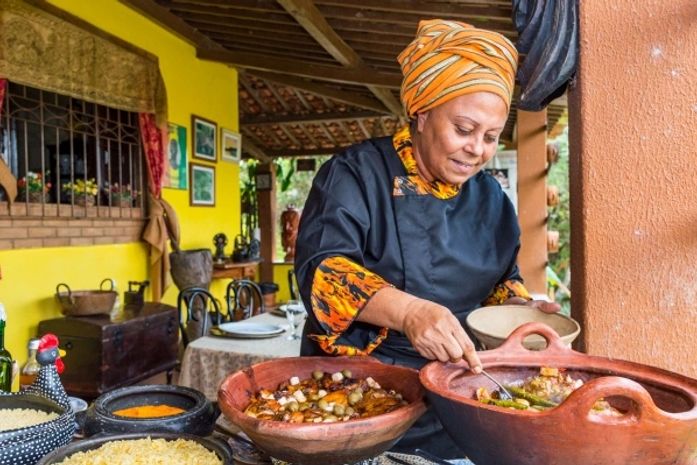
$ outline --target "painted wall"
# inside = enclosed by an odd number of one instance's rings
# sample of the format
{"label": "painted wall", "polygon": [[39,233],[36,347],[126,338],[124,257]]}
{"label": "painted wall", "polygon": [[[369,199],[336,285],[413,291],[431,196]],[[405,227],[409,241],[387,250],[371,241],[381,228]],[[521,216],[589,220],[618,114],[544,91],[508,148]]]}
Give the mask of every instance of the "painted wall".
{"label": "painted wall", "polygon": [[[26,341],[35,334],[38,321],[60,316],[58,304],[53,297],[57,283],[66,282],[74,289],[95,289],[104,277],[112,277],[118,282],[121,294],[125,288],[128,280],[147,280],[147,249],[140,243],[123,245],[17,250],[0,252],[0,265],[2,272],[0,283],[0,302],[4,303],[8,312],[8,331],[6,344],[13,355],[22,363],[26,357]],[[198,60],[193,47],[115,0],[102,0],[90,2],[79,0],[51,0],[51,3],[110,33],[158,56],[168,95],[169,121],[188,128],[189,156],[191,160],[191,142],[190,121],[192,113],[214,121],[220,126],[238,131],[237,72],[224,65]],[[164,189],[163,195],[177,211],[181,225],[182,248],[212,248],[212,236],[218,232],[225,232],[230,238],[239,233],[239,165],[218,161],[216,166],[216,207],[189,207],[189,191]],[[165,302],[175,304],[177,291],[173,285],[165,295]],[[222,299],[225,285],[221,280],[212,286],[213,292]]]}
{"label": "painted wall", "polygon": [[570,94],[572,246],[573,315],[584,323],[583,342],[588,352],[650,364],[697,377],[697,178],[697,46],[697,3],[693,0],[619,0],[612,2],[580,2],[581,59],[577,86]]}

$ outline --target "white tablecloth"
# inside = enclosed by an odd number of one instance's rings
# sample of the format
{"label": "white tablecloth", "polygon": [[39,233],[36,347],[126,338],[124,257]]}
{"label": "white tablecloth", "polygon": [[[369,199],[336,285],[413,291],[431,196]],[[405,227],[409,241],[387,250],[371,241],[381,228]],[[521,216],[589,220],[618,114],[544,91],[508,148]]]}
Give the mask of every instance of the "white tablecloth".
{"label": "white tablecloth", "polygon": [[[211,400],[217,400],[217,391],[220,384],[228,375],[255,363],[276,358],[298,356],[300,352],[300,340],[287,340],[288,333],[287,331],[273,338],[259,339],[238,339],[208,336],[200,338],[190,343],[185,350],[182,361],[178,384],[196,389],[202,392]],[[268,313],[253,317],[244,321],[278,325],[287,329],[288,325],[285,318]],[[298,331],[302,332],[302,324]]]}

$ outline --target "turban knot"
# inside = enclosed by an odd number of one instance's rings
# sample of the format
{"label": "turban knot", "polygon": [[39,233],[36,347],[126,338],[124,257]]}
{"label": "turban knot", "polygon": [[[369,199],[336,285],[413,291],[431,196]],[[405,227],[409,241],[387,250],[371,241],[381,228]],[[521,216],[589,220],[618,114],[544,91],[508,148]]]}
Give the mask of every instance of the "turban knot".
{"label": "turban knot", "polygon": [[461,95],[477,92],[490,92],[500,96],[509,109],[514,86],[518,55],[514,45],[504,36],[495,32],[477,28],[462,22],[439,20],[426,20],[420,22],[416,37],[398,57],[404,77],[401,89],[401,99],[408,116],[412,117],[417,113],[425,111]]}

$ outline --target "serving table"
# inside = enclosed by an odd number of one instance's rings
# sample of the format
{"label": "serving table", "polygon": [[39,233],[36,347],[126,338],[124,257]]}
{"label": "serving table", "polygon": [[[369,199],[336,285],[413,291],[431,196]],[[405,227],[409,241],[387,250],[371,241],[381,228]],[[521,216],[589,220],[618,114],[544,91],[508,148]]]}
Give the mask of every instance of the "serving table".
{"label": "serving table", "polygon": [[[190,343],[185,350],[182,360],[178,384],[196,389],[202,392],[211,400],[217,400],[217,391],[220,384],[228,375],[253,364],[275,358],[298,356],[300,352],[300,339],[287,340],[287,331],[271,338],[259,339],[242,339],[204,336]],[[287,327],[286,319],[271,313],[264,313],[243,321],[265,324],[272,324]]]}

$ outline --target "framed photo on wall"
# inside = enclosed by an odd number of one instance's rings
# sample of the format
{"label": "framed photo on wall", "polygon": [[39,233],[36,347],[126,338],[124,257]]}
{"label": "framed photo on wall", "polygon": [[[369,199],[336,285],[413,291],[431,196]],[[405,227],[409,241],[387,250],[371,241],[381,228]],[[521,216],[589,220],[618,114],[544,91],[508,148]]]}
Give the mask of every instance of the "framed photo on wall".
{"label": "framed photo on wall", "polygon": [[238,163],[241,161],[241,134],[235,132],[221,127],[221,159],[227,161]]}
{"label": "framed photo on wall", "polygon": [[201,164],[190,163],[190,206],[215,206],[215,167]]}
{"label": "framed photo on wall", "polygon": [[185,190],[188,186],[187,132],[186,127],[171,123],[168,123],[168,138],[163,185],[166,188],[181,189]]}
{"label": "framed photo on wall", "polygon": [[192,139],[193,157],[210,161],[217,161],[217,123],[192,114]]}

